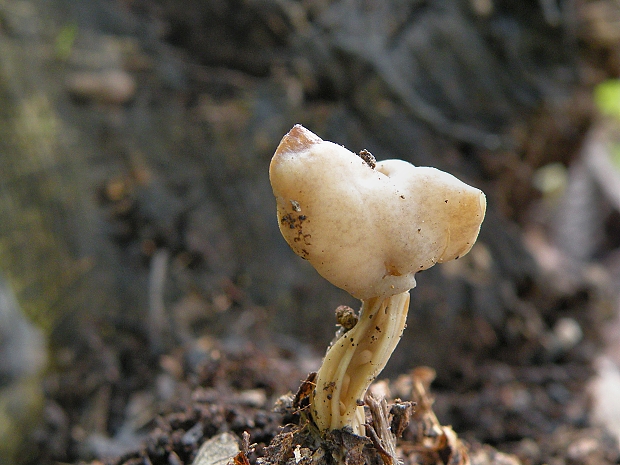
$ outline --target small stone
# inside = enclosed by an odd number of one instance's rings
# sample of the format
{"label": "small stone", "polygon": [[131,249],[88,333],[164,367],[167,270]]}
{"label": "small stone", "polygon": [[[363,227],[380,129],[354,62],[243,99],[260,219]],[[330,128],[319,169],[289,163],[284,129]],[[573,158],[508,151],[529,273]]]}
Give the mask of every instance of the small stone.
{"label": "small stone", "polygon": [[560,318],[554,326],[553,331],[558,343],[564,351],[569,350],[576,346],[583,338],[583,332],[578,322],[571,318]]}
{"label": "small stone", "polygon": [[198,441],[202,438],[203,434],[203,430],[204,428],[202,423],[198,422],[192,427],[182,436],[181,441],[183,445],[188,446],[192,446],[198,443]]}
{"label": "small stone", "polygon": [[133,76],[122,70],[113,70],[81,72],[73,73],[67,80],[66,87],[70,94],[75,98],[81,100],[109,104],[122,104],[128,102],[134,97],[137,85]]}
{"label": "small stone", "polygon": [[227,433],[223,433],[213,437],[202,444],[194,460],[192,461],[192,465],[227,465],[229,461],[239,453],[240,449],[237,440],[234,435]]}
{"label": "small stone", "polygon": [[593,453],[599,449],[600,445],[596,439],[592,438],[581,438],[569,445],[567,451],[567,457],[572,460],[577,461],[582,461],[593,454]]}
{"label": "small stone", "polygon": [[251,389],[243,391],[239,394],[239,402],[243,405],[256,408],[260,408],[264,406],[267,402],[267,397],[265,391],[262,389]]}

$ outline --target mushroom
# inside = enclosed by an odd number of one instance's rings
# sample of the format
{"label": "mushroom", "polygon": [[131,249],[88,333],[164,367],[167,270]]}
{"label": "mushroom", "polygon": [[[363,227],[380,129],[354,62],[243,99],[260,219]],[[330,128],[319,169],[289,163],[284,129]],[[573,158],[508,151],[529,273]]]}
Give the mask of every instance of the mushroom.
{"label": "mushroom", "polygon": [[386,160],[377,163],[367,150],[357,155],[342,146],[323,140],[301,125],[295,125],[282,139],[271,161],[269,175],[276,202],[280,230],[291,248],[300,256],[309,261],[324,278],[362,301],[358,323],[330,346],[315,379],[316,385],[310,397],[312,419],[321,431],[349,428],[354,434],[365,435],[363,401],[367,388],[385,366],[405,329],[410,297],[409,290],[416,286],[415,273],[429,268],[435,264],[455,259],[467,253],[475,243],[486,208],[486,200],[482,191],[466,184],[449,174],[431,167],[416,167],[402,160]]}

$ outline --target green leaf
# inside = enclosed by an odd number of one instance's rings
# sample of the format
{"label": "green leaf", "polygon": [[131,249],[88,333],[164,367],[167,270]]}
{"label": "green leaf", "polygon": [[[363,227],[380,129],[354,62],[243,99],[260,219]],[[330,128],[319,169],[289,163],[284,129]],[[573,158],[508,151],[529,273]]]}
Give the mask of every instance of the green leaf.
{"label": "green leaf", "polygon": [[603,82],[595,87],[594,94],[595,102],[600,112],[606,115],[620,119],[620,80],[616,79],[611,79]]}
{"label": "green leaf", "polygon": [[66,60],[70,56],[78,31],[78,27],[76,23],[72,23],[66,25],[62,27],[56,37],[55,44],[55,52],[57,57],[62,60]]}

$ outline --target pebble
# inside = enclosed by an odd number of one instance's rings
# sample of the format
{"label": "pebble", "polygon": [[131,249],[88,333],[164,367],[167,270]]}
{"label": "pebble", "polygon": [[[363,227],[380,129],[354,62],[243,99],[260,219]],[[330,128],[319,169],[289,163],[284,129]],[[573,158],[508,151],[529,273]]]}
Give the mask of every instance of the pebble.
{"label": "pebble", "polygon": [[583,331],[577,321],[571,318],[560,318],[554,326],[553,331],[557,341],[562,350],[566,351],[571,349],[577,345],[583,338]]}
{"label": "pebble", "polygon": [[262,389],[251,389],[243,391],[239,394],[239,402],[243,405],[251,407],[258,408],[264,407],[267,402],[267,397],[265,391]]}
{"label": "pebble", "polygon": [[236,437],[230,433],[223,433],[215,436],[203,443],[191,465],[227,465],[230,460],[241,451],[240,450]]}
{"label": "pebble", "polygon": [[620,399],[618,395],[620,391],[620,367],[610,358],[606,356],[600,356],[595,365],[597,369],[597,375],[590,385],[590,391],[593,399],[592,418],[594,422],[603,425],[620,441]]}
{"label": "pebble", "polygon": [[109,70],[76,72],[69,75],[66,82],[66,87],[70,95],[78,100],[108,104],[123,104],[129,102],[135,95],[137,86],[135,78],[130,74],[125,71],[117,69]]}

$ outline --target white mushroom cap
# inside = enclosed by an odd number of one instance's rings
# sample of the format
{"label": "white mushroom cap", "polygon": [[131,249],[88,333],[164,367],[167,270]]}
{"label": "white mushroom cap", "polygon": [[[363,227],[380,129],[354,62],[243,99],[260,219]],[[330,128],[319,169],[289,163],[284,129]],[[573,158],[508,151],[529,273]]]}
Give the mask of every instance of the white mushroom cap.
{"label": "white mushroom cap", "polygon": [[323,277],[361,300],[379,296],[385,298],[415,287],[415,273],[442,262],[458,258],[470,250],[477,237],[486,209],[486,199],[481,191],[462,182],[453,176],[434,168],[417,167],[400,160],[379,161],[374,169],[360,157],[341,146],[321,139],[300,125],[296,125],[284,136],[275,153],[270,166],[270,178],[276,201],[281,232],[293,250],[311,263]]}

